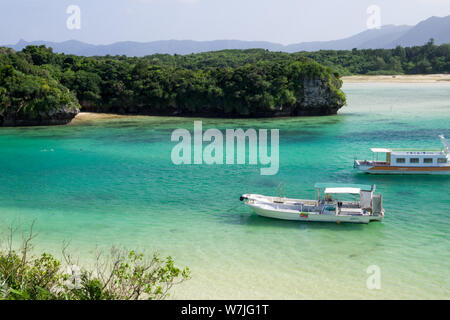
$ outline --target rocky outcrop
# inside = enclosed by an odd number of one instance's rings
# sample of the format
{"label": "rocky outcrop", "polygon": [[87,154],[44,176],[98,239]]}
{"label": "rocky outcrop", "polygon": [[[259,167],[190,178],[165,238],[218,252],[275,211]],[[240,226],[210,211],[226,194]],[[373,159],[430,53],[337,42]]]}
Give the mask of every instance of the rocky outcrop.
{"label": "rocky outcrop", "polygon": [[[340,80],[332,78],[331,80],[325,79],[305,79],[303,82],[303,98],[296,106],[293,110],[292,115],[303,116],[328,115],[336,114],[339,109],[345,105],[345,97],[339,89],[341,86]],[[328,83],[332,81],[335,83]]]}
{"label": "rocky outcrop", "polygon": [[306,79],[302,81],[303,96],[301,100],[296,103],[290,108],[281,108],[273,114],[267,116],[320,116],[337,114],[338,110],[344,106],[346,102],[346,98],[344,93],[340,89],[342,82],[338,78],[324,79],[316,78],[314,79]]}
{"label": "rocky outcrop", "polygon": [[37,114],[29,113],[20,113],[0,114],[0,126],[30,126],[53,125],[63,125],[68,123],[80,112],[79,108],[75,105],[67,105],[56,109],[52,109],[44,112],[42,111],[35,113]]}

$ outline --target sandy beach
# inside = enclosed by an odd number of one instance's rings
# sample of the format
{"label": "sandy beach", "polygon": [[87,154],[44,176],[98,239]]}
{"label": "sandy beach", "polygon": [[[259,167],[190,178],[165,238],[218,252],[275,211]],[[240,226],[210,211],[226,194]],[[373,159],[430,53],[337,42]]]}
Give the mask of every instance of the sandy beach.
{"label": "sandy beach", "polygon": [[[132,116],[133,115],[123,115],[113,114],[101,113],[85,112],[81,112],[75,116],[73,120],[68,124],[73,125],[75,125],[90,121],[113,119],[128,118]],[[140,116],[135,116],[138,117]]]}
{"label": "sandy beach", "polygon": [[365,75],[345,76],[341,79],[346,83],[366,83],[370,82],[393,83],[432,83],[445,82],[450,81],[450,74],[431,74],[427,75],[377,75],[375,76]]}

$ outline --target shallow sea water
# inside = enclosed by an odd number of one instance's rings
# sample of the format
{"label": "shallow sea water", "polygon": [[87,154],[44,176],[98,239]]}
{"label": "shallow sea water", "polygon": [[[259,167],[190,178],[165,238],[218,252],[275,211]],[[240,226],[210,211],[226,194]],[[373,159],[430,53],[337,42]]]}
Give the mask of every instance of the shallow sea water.
{"label": "shallow sea water", "polygon": [[[175,144],[169,138],[175,128],[193,129],[193,118],[139,117],[124,117],[82,122],[66,126],[29,128],[0,128],[0,229],[13,223],[23,230],[35,219],[36,250],[46,250],[58,255],[64,241],[70,241],[70,250],[88,264],[97,248],[107,249],[112,245],[173,256],[178,266],[188,265],[192,271],[192,279],[173,289],[172,298],[213,299],[349,299],[419,299],[450,299],[450,176],[376,176],[359,174],[352,167],[354,157],[371,159],[370,147],[441,147],[438,135],[443,134],[450,138],[450,84],[344,84],[349,103],[336,116],[274,119],[202,119],[204,128],[231,128],[280,129],[280,172],[273,176],[260,176],[260,165],[205,165],[175,166],[171,160],[171,151]],[[302,223],[267,219],[254,215],[238,199],[242,193],[278,194],[278,184],[285,183],[287,197],[315,198],[313,186],[316,182],[332,182],[374,184],[383,196],[386,216],[383,222],[366,225]],[[381,271],[381,290],[369,290],[366,285],[367,267],[378,265]]]}

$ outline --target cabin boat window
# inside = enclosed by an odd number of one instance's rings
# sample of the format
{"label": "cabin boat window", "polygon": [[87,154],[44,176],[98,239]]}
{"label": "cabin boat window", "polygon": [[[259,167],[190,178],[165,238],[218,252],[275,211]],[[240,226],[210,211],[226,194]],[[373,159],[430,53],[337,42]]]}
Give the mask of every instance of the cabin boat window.
{"label": "cabin boat window", "polygon": [[424,158],[423,162],[426,163],[433,163],[433,158]]}
{"label": "cabin boat window", "polygon": [[438,163],[447,163],[447,159],[445,158],[438,158]]}
{"label": "cabin boat window", "polygon": [[398,163],[405,163],[405,158],[397,158],[396,161]]}
{"label": "cabin boat window", "polygon": [[419,158],[410,158],[410,163],[419,163]]}

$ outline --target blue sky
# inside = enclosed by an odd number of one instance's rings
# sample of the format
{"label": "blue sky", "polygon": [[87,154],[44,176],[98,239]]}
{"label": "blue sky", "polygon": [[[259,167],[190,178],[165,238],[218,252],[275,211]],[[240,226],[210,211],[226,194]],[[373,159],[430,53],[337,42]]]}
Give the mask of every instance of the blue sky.
{"label": "blue sky", "polygon": [[[431,16],[443,16],[450,15],[450,0],[315,0],[309,1],[295,0],[102,0],[0,0],[0,44],[14,44],[21,38],[29,41],[36,40],[59,41],[74,39],[95,44],[106,44],[118,41],[130,40],[143,42],[148,41],[174,39],[210,40],[221,39],[262,40],[286,44],[307,41],[340,39],[365,30],[368,17],[366,11],[369,6],[375,4],[381,8],[381,24],[406,24],[413,25]],[[68,5],[78,5],[81,10],[81,30],[69,30],[65,24],[69,16],[66,12]]]}

